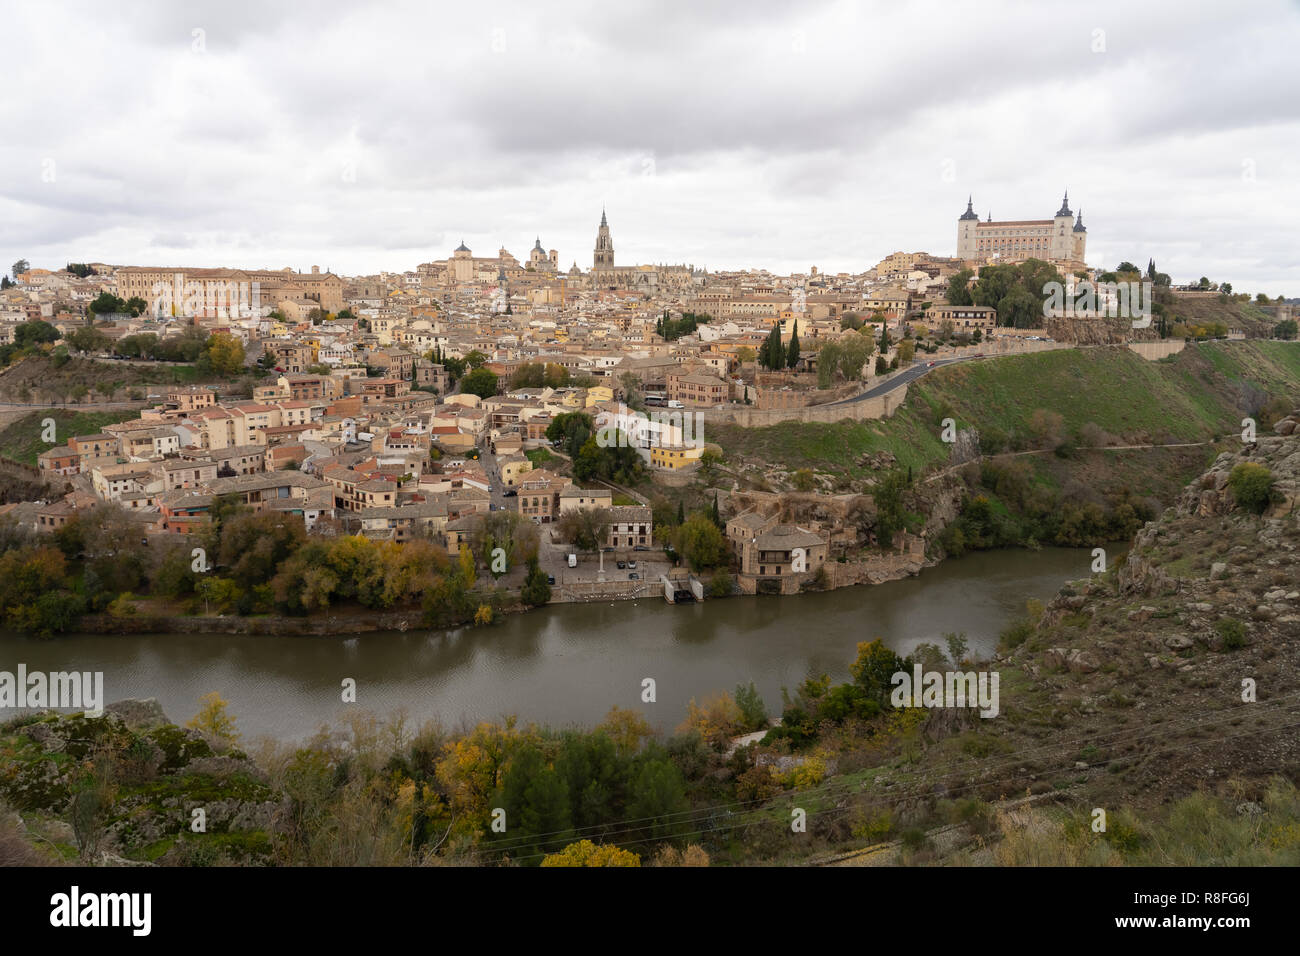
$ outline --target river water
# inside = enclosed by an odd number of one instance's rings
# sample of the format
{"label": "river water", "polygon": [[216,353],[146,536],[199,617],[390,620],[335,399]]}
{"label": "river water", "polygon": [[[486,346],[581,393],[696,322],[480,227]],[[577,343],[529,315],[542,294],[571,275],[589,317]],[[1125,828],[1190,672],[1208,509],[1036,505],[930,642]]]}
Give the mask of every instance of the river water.
{"label": "river water", "polygon": [[[105,701],[156,696],[172,721],[183,722],[197,711],[200,697],[215,690],[225,698],[245,739],[266,735],[288,740],[306,738],[325,723],[338,724],[349,708],[361,707],[384,717],[403,710],[409,725],[435,717],[450,727],[514,713],[524,720],[556,726],[595,724],[614,705],[641,710],[652,724],[670,732],[684,719],[687,702],[753,680],[772,713],[779,713],[782,686],[792,689],[811,672],[845,680],[858,642],[878,637],[904,655],[923,640],[941,644],[945,631],[965,632],[972,651],[992,654],[999,632],[1023,611],[1026,598],[1049,599],[1065,581],[1088,576],[1092,553],[1084,548],[976,553],[948,561],[906,580],[793,596],[740,597],[675,607],[655,598],[630,602],[560,605],[513,616],[492,627],[311,637],[262,637],[215,635],[66,635],[50,641],[0,634],[0,671],[15,672],[19,661],[30,671],[103,671]],[[341,703],[343,679],[356,680],[356,705]],[[656,703],[641,702],[644,678],[655,680]]]}

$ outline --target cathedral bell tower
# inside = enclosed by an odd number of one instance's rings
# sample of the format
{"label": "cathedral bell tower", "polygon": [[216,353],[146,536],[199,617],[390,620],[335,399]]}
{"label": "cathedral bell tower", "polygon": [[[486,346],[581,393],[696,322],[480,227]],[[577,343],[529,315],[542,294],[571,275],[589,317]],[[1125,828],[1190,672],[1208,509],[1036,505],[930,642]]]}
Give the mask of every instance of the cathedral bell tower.
{"label": "cathedral bell tower", "polygon": [[602,216],[595,244],[593,259],[593,271],[597,272],[612,271],[614,267],[614,249],[605,213],[602,208]]}

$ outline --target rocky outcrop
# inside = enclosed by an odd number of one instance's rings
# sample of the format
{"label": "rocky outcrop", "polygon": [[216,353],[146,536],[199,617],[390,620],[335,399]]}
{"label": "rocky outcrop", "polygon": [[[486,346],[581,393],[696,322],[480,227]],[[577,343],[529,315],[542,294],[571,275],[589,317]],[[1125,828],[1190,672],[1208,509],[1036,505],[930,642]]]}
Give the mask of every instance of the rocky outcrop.
{"label": "rocky outcrop", "polygon": [[[213,750],[213,744],[198,731],[171,725],[156,700],[123,700],[107,705],[101,717],[49,713],[22,716],[0,731],[0,744],[10,756],[8,772],[0,774],[0,798],[21,812],[46,817],[67,817],[76,794],[89,793],[104,783],[112,788],[113,798],[108,811],[95,824],[95,843],[83,846],[102,865],[139,865],[165,856],[164,862],[187,863],[198,844],[209,862],[257,863],[269,861],[271,838],[283,813],[283,797],[271,788],[266,774],[238,749]],[[69,855],[82,849],[71,827],[59,839]],[[200,833],[213,838],[206,844],[194,842]],[[201,830],[194,829],[197,818],[203,821]]]}

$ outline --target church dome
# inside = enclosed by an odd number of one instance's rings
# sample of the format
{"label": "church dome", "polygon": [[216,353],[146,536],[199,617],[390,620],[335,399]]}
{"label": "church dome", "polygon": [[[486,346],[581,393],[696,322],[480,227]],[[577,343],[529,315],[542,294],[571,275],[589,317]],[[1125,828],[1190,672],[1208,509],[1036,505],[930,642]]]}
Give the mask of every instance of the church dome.
{"label": "church dome", "polygon": [[472,251],[465,245],[462,238],[461,244],[455,249],[455,252],[468,252]]}

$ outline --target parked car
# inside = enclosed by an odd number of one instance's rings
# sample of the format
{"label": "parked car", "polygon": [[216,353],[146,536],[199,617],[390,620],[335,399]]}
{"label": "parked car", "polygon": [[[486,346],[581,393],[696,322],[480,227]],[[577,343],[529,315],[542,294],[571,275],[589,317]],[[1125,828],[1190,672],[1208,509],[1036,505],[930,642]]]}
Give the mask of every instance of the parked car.
{"label": "parked car", "polygon": [[574,553],[569,553],[567,559],[568,566],[572,568],[577,566],[577,555]]}
{"label": "parked car", "polygon": [[617,561],[617,569],[627,569],[627,562],[619,560],[621,561]]}
{"label": "parked car", "polygon": [[634,570],[638,567],[636,561],[627,561],[627,568],[630,570]]}
{"label": "parked car", "polygon": [[509,488],[504,491],[503,494],[504,497],[513,497],[517,496],[517,490],[513,488]]}
{"label": "parked car", "polygon": [[553,585],[556,583],[554,575],[548,575],[548,584]]}
{"label": "parked car", "polygon": [[638,572],[633,572],[629,574],[629,580],[639,580],[640,578]]}
{"label": "parked car", "polygon": [[648,551],[650,550],[648,546],[638,545],[633,548],[634,551]]}

